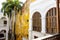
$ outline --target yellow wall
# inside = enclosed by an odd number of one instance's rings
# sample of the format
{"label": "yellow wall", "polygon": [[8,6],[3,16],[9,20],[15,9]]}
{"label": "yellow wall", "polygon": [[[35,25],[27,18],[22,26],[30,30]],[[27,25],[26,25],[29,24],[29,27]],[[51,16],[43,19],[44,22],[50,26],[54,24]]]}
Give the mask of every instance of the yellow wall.
{"label": "yellow wall", "polygon": [[27,13],[24,13],[21,15],[17,13],[16,18],[16,25],[15,29],[16,37],[17,39],[15,40],[21,40],[22,37],[28,38],[28,34],[29,24],[29,13],[25,12]]}
{"label": "yellow wall", "polygon": [[16,17],[16,23],[15,30],[16,28],[15,32],[16,36],[16,40],[22,40],[22,37],[24,37],[28,39],[29,34],[28,36],[29,23],[29,1],[27,0],[23,7],[22,11],[22,15],[20,15],[21,13],[21,11],[17,12]]}
{"label": "yellow wall", "polygon": [[35,0],[31,0],[31,2],[37,1]]}

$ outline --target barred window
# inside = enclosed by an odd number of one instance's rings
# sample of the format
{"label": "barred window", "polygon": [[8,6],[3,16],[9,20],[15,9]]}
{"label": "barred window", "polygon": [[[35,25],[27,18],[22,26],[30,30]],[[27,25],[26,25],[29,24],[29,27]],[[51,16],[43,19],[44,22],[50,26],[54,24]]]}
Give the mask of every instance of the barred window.
{"label": "barred window", "polygon": [[39,12],[35,12],[33,15],[32,19],[33,18],[32,20],[33,22],[33,31],[39,31],[40,33],[41,29],[41,16]]}
{"label": "barred window", "polygon": [[56,12],[56,8],[54,8],[50,9],[47,13],[46,18],[46,32],[51,34],[55,34],[57,31],[57,19]]}

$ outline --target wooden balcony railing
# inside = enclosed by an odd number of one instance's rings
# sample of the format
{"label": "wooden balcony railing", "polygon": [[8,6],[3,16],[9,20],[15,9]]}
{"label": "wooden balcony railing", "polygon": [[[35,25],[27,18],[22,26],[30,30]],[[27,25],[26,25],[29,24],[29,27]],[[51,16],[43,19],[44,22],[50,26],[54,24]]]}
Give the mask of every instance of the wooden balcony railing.
{"label": "wooden balcony railing", "polygon": [[54,35],[54,36],[43,39],[44,40],[60,40],[60,34],[56,34],[58,35]]}

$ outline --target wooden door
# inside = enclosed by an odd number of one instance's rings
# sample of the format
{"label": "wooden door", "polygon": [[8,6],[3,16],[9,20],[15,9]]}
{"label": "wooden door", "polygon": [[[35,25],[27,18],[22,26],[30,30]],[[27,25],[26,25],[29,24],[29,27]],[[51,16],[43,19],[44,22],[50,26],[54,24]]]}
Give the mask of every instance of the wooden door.
{"label": "wooden door", "polygon": [[[58,11],[59,15],[58,13],[59,17],[59,34],[60,32],[60,0],[57,0],[57,5]],[[59,2],[59,3],[58,4],[58,2]]]}
{"label": "wooden door", "polygon": [[33,15],[32,19],[33,18],[32,20],[33,22],[33,31],[39,31],[40,33],[41,29],[41,16],[39,12],[35,12]]}
{"label": "wooden door", "polygon": [[54,8],[50,9],[47,13],[46,18],[46,32],[51,34],[55,34],[57,31],[57,19],[56,8]]}
{"label": "wooden door", "polygon": [[[59,1],[60,4],[60,0]],[[57,1],[58,1],[58,0],[57,0]]]}

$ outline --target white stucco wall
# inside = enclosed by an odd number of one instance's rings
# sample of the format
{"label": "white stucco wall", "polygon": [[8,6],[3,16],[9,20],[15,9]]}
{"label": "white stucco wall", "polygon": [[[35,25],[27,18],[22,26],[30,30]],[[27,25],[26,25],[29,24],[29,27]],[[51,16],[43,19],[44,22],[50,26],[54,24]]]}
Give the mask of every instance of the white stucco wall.
{"label": "white stucco wall", "polygon": [[36,11],[40,13],[41,14],[41,18],[42,22],[41,20],[42,26],[41,25],[42,29],[41,27],[42,31],[40,32],[45,33],[46,33],[45,29],[46,30],[45,26],[46,26],[45,22],[46,24],[46,20],[45,17],[46,19],[46,14],[48,10],[54,7],[56,7],[56,0],[38,0],[36,1],[32,3],[31,2],[29,9],[30,7],[30,11],[29,24],[29,40],[33,40],[31,39],[32,33],[32,28],[33,30],[32,25],[32,17],[33,15]]}
{"label": "white stucco wall", "polygon": [[[30,4],[30,18],[28,19],[32,20],[32,17],[33,15],[36,11],[40,13],[41,15],[41,19],[43,19],[45,18],[46,14],[48,10],[54,7],[56,7],[56,1],[54,0],[49,0],[45,1],[47,0],[43,0],[41,1],[37,1],[33,3]],[[31,20],[30,23],[31,24]],[[44,20],[42,20],[42,21],[43,21]],[[30,26],[31,26],[32,25],[30,25]],[[44,24],[44,26],[45,26],[45,25]],[[44,17],[44,18],[43,18],[43,17]]]}

